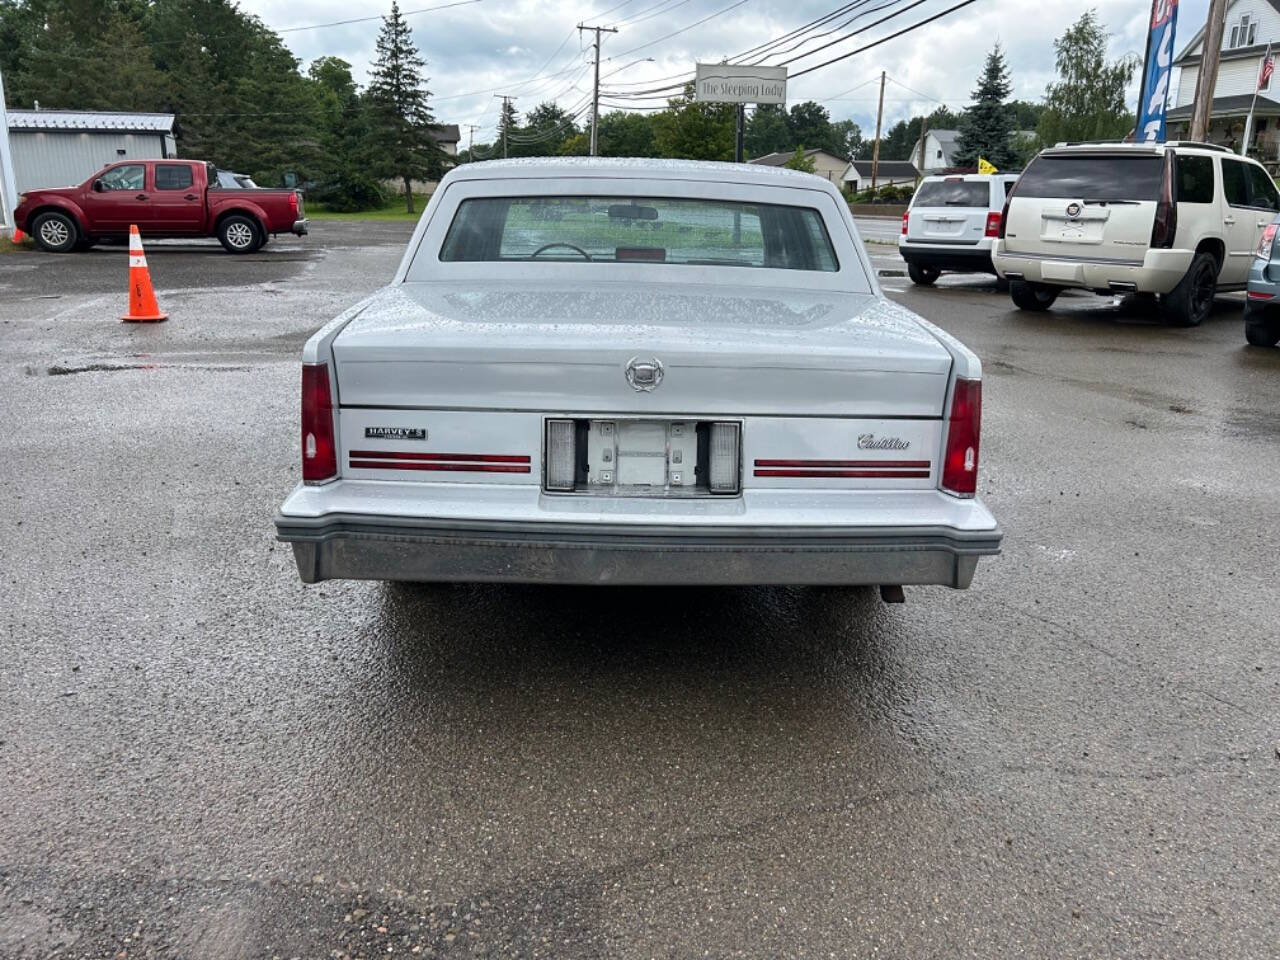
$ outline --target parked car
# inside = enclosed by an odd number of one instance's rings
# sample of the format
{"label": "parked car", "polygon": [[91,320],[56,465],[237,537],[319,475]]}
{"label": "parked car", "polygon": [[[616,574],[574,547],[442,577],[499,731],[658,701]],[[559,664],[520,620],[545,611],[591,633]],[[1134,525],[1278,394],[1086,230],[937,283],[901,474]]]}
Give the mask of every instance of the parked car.
{"label": "parked car", "polygon": [[260,189],[251,177],[247,175],[219,169],[217,173],[217,187],[229,189]]}
{"label": "parked car", "polygon": [[733,164],[578,158],[467,163],[448,173],[426,207],[392,283],[321,329],[304,347],[302,373],[302,480],[275,516],[278,539],[291,543],[301,578],[638,584],[970,584],[979,557],[998,552],[1002,533],[977,494],[981,396],[980,361],[954,337],[883,298],[846,203],[828,181],[783,169]]}
{"label": "parked car", "polygon": [[300,192],[286,189],[217,189],[217,168],[201,160],[130,160],[109,165],[79,186],[32,190],[20,195],[14,221],[46,251],[61,253],[89,246],[102,239],[127,235],[131,225],[136,224],[145,238],[216,236],[230,253],[243,254],[259,249],[271,235],[288,232],[303,236],[309,231]]}
{"label": "parked car", "polygon": [[1009,279],[1013,303],[1025,310],[1048,310],[1062,289],[1079,288],[1104,293],[1133,293],[1158,297],[1162,316],[1177,325],[1198,325],[1208,316],[1217,292],[1243,289],[1262,233],[1280,207],[1280,192],[1261,164],[1213,145],[1173,141],[1162,144],[1067,144],[1042,151],[1023,172],[1007,203],[993,259],[1000,274]]}
{"label": "parked car", "polygon": [[992,260],[992,247],[997,236],[1007,194],[1018,178],[1016,174],[972,174],[924,177],[903,216],[898,246],[912,281],[919,285],[933,285],[942,271],[996,273]]}
{"label": "parked car", "polygon": [[1280,260],[1272,258],[1280,252],[1274,242],[1280,223],[1279,218],[1265,227],[1256,255],[1251,266],[1247,286],[1247,297],[1244,311],[1245,333],[1248,342],[1256,346],[1273,347],[1280,343]]}

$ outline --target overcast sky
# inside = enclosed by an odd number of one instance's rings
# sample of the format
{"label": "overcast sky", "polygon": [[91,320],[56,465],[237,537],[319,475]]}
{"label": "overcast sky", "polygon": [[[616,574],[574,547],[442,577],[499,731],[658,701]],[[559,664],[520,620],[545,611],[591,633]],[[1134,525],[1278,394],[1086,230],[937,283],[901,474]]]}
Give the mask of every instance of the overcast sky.
{"label": "overcast sky", "polygon": [[[736,0],[485,0],[434,12],[412,13],[450,0],[404,0],[400,3],[427,64],[437,121],[478,125],[477,142],[491,138],[499,109],[492,90],[515,93],[520,113],[551,97],[570,110],[591,93],[590,51],[573,26],[579,22],[617,24],[620,33],[605,36],[602,59],[603,87],[669,77],[691,69],[695,61],[714,62],[781,35],[842,5],[836,0],[744,0],[722,14],[671,37],[664,37],[731,6]],[[997,39],[1006,50],[1016,97],[1038,100],[1054,74],[1052,41],[1090,5],[1095,6],[1111,34],[1110,55],[1142,54],[1151,0],[979,0],[934,23],[790,83],[789,102],[813,99],[824,103],[834,119],[853,118],[868,137],[874,132],[878,75],[884,69],[892,79],[885,92],[886,125],[944,102],[954,110],[965,106],[986,53]],[[376,21],[283,33],[283,39],[304,63],[324,54],[349,60],[359,81],[365,79],[380,24]],[[391,0],[241,0],[241,8],[258,15],[272,28],[283,29],[387,13]],[[920,5],[857,37],[790,66],[793,72],[884,36],[952,6],[958,0],[921,0]],[[1180,49],[1203,24],[1209,0],[1181,0],[1176,47]],[[869,13],[821,43],[874,21],[916,0],[899,0],[879,13]],[[870,0],[845,16],[889,4],[891,0]],[[1129,98],[1136,101],[1136,77]],[[655,62],[631,63],[651,56]]]}

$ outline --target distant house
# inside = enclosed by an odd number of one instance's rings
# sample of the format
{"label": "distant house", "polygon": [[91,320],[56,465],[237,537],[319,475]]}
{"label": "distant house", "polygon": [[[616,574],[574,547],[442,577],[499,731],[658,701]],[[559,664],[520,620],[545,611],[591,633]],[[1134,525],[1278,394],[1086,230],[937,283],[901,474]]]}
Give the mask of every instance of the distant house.
{"label": "distant house", "polygon": [[[814,173],[827,179],[837,185],[841,184],[845,172],[849,165],[849,161],[822,149],[808,149],[802,154],[814,162]],[[750,160],[749,163],[781,167],[785,166],[794,156],[794,151],[772,153]]]}
{"label": "distant house", "polygon": [[[919,176],[917,169],[914,164],[908,161],[895,161],[881,160],[876,170],[876,188],[908,184],[914,186]],[[871,188],[873,164],[873,160],[856,160],[849,164],[843,178],[843,182],[851,187],[855,192]]]}
{"label": "distant house", "polygon": [[[1238,151],[1245,137],[1246,119],[1253,103],[1254,121],[1248,134],[1250,155],[1272,166],[1280,162],[1280,79],[1273,74],[1258,91],[1255,105],[1254,96],[1263,60],[1270,44],[1273,53],[1280,57],[1280,0],[1231,0],[1227,4],[1219,66],[1214,86],[1209,125],[1204,139]],[[1170,98],[1170,107],[1166,115],[1168,139],[1185,136],[1189,128],[1193,100],[1203,52],[1204,31],[1203,26],[1173,63],[1178,71],[1176,91]]]}
{"label": "distant house", "polygon": [[436,144],[448,155],[456,157],[458,152],[458,145],[460,141],[460,127],[455,124],[441,124],[434,126],[431,130],[431,135]]}
{"label": "distant house", "polygon": [[920,139],[915,142],[909,155],[910,161],[918,165],[922,175],[929,175],[956,166],[954,159],[959,134],[958,130],[937,129],[927,131],[924,138],[924,156],[922,164],[920,152],[921,148]]}
{"label": "distant house", "polygon": [[41,187],[54,187],[80,184],[105,165],[123,159],[160,159],[177,156],[173,129],[175,118],[173,114],[11,109],[7,113],[16,190],[20,192]]}

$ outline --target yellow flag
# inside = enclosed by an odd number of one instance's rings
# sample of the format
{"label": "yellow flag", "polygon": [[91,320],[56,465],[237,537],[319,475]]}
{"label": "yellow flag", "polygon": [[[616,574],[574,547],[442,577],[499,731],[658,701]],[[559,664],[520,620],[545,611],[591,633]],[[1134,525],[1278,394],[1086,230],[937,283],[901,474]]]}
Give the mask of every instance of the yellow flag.
{"label": "yellow flag", "polygon": [[981,174],[993,174],[998,172],[997,168],[987,160],[979,156],[978,161],[978,172]]}

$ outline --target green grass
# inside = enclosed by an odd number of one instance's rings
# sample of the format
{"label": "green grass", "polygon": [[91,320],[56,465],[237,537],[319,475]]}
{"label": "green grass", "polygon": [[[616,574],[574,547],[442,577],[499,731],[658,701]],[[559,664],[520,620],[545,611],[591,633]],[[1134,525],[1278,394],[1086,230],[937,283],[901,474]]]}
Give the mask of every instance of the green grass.
{"label": "green grass", "polygon": [[30,242],[22,244],[15,244],[7,238],[0,238],[0,254],[9,253],[15,253],[34,249],[34,245]]}
{"label": "green grass", "polygon": [[305,208],[306,217],[313,220],[366,220],[416,222],[428,202],[429,195],[414,194],[414,214],[408,214],[405,209],[405,200],[402,195],[390,198],[383,206],[370,210],[350,212],[326,210],[322,204],[307,204]]}

